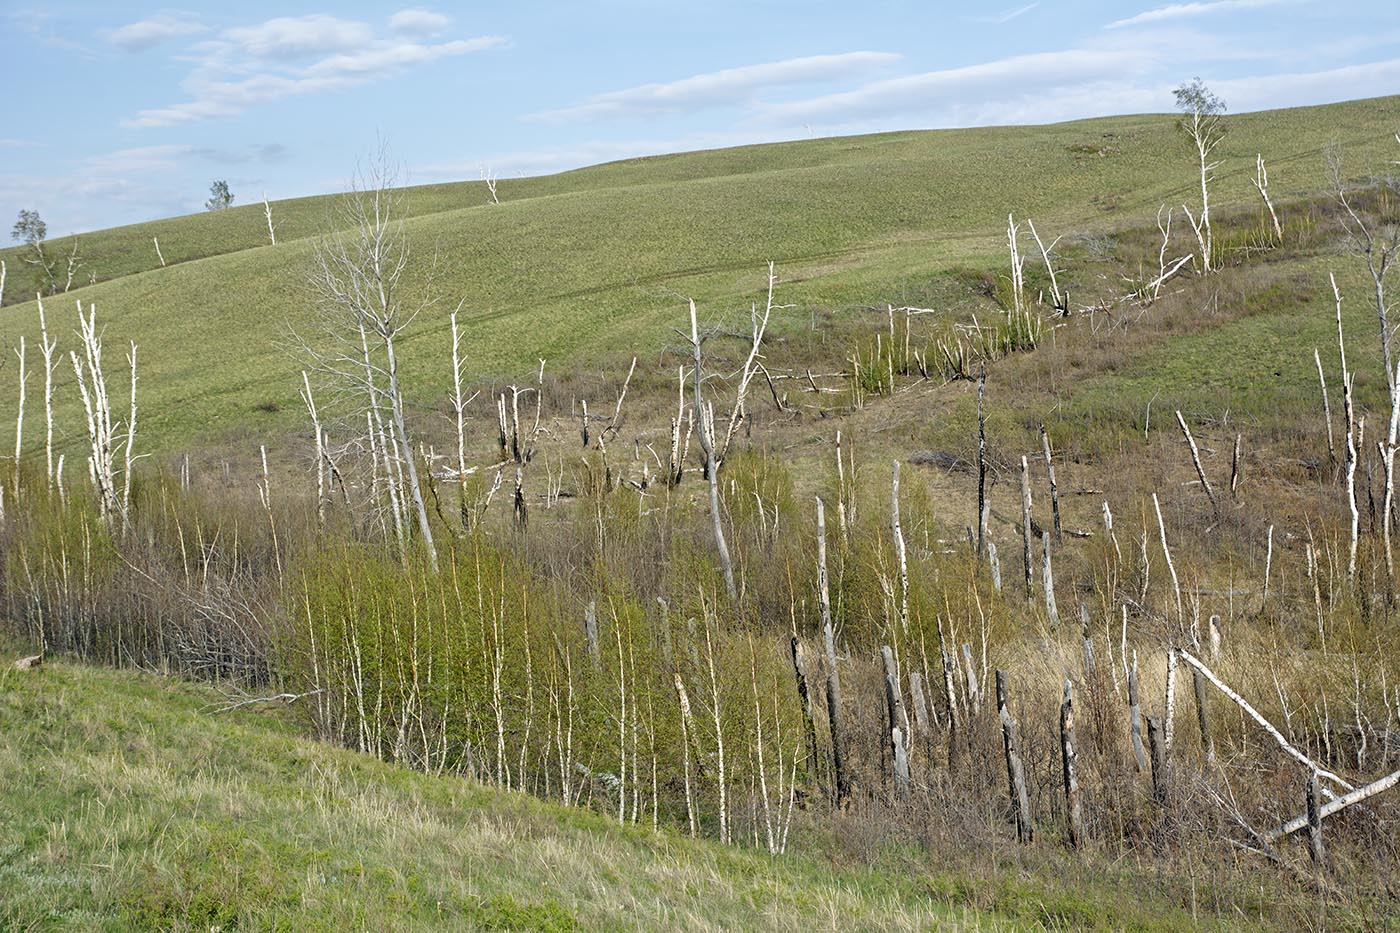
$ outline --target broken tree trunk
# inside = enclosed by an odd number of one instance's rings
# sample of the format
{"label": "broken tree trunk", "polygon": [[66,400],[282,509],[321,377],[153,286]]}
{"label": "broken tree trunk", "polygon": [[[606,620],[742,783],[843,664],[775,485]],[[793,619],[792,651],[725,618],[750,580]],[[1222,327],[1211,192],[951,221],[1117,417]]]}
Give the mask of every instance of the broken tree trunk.
{"label": "broken tree trunk", "polygon": [[1058,627],[1059,619],[1055,597],[1051,553],[1051,534],[1046,530],[1042,535],[1043,563],[1042,584],[1048,620],[1051,627]]}
{"label": "broken tree trunk", "polygon": [[1324,417],[1327,433],[1329,461],[1335,469],[1336,461],[1336,447],[1334,437],[1332,417],[1324,372],[1320,357],[1320,353],[1316,347],[1314,350],[1315,360],[1320,382]]}
{"label": "broken tree trunk", "polygon": [[979,560],[985,554],[988,543],[988,531],[990,508],[986,487],[988,468],[988,451],[986,437],[986,423],[984,405],[986,382],[986,368],[984,362],[980,368],[977,395],[978,443],[978,520],[977,553]]}
{"label": "broken tree trunk", "polygon": [[1049,487],[1051,497],[1054,533],[1056,544],[1062,543],[1063,537],[1061,522],[1057,482],[1051,447],[1045,425],[1041,421],[1039,428],[1044,458],[1047,470]]}
{"label": "broken tree trunk", "polygon": [[1027,602],[1033,602],[1032,530],[1032,502],[1027,459],[1024,455],[1021,459],[1021,487],[1024,578]]}
{"label": "broken tree trunk", "polygon": [[1208,699],[1205,679],[1198,669],[1193,675],[1193,684],[1196,703],[1197,721],[1202,745],[1202,749],[1208,764],[1215,764],[1215,747],[1210,733]]}
{"label": "broken tree trunk", "polygon": [[1200,457],[1198,447],[1180,410],[1176,410],[1176,416],[1190,449],[1193,465],[1207,497],[1213,510],[1218,510],[1218,503],[1213,489],[1205,473]]}
{"label": "broken tree trunk", "polygon": [[1066,805],[1069,842],[1072,847],[1081,848],[1085,840],[1085,836],[1081,803],[1076,771],[1076,759],[1072,691],[1072,680],[1066,679],[1064,683],[1062,704],[1060,714],[1060,725],[1062,760],[1062,773]]}
{"label": "broken tree trunk", "polygon": [[1134,649],[1132,665],[1128,675],[1128,693],[1129,701],[1130,733],[1136,767],[1139,773],[1146,770],[1148,765],[1143,743],[1141,710],[1140,709],[1136,651]]}
{"label": "broken tree trunk", "polygon": [[1152,767],[1152,775],[1154,799],[1160,804],[1165,804],[1167,793],[1166,752],[1163,746],[1161,731],[1157,717],[1149,716],[1146,719]]}
{"label": "broken tree trunk", "polygon": [[1309,849],[1311,858],[1315,867],[1320,870],[1324,867],[1325,857],[1325,851],[1322,837],[1321,816],[1318,795],[1318,776],[1314,774],[1309,777],[1306,792],[1306,812],[1308,824]]}
{"label": "broken tree trunk", "polygon": [[918,670],[910,673],[909,678],[915,725],[916,729],[922,734],[928,734],[928,707],[923,684],[923,676]]}
{"label": "broken tree trunk", "polygon": [[891,530],[899,570],[900,584],[899,622],[902,630],[907,632],[909,619],[908,610],[909,580],[907,562],[907,552],[901,524],[899,502],[900,462],[895,460],[892,467],[891,508]]}
{"label": "broken tree trunk", "polygon": [[907,743],[910,732],[908,716],[903,702],[898,673],[891,647],[885,644],[881,650],[885,674],[887,717],[887,729],[894,768],[896,788],[901,798],[907,797],[909,790],[909,775],[907,751]]}
{"label": "broken tree trunk", "polygon": [[804,725],[804,734],[809,767],[814,775],[817,764],[817,743],[810,690],[808,669],[805,646],[795,634],[790,641],[791,651]]}
{"label": "broken tree trunk", "polygon": [[819,497],[816,504],[819,597],[823,627],[823,635],[827,664],[827,701],[836,789],[836,803],[843,808],[850,798],[851,784],[847,769],[844,734],[841,719],[841,693],[830,604],[826,552],[824,505]]}
{"label": "broken tree trunk", "polygon": [[1006,696],[1007,674],[998,669],[995,674],[998,711],[1002,727],[1004,752],[1008,776],[1010,799],[1019,843],[1028,844],[1034,841],[1034,829],[1022,761],[1019,750],[1019,739],[1017,727],[1007,708]]}

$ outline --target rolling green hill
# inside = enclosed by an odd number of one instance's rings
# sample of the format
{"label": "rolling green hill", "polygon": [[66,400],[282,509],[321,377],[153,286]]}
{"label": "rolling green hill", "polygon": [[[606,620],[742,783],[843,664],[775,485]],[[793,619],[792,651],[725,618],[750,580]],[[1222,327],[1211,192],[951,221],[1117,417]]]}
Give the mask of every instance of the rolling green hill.
{"label": "rolling green hill", "polygon": [[0,676],[0,923],[4,929],[695,929],[821,929],[1040,928],[1066,925],[1145,929],[1189,929],[1192,918],[1139,887],[1128,897],[1130,878],[1094,874],[1056,855],[1032,883],[1013,866],[1002,877],[966,878],[908,862],[886,871],[831,867],[815,853],[779,857],[638,827],[622,828],[597,813],[494,790],[457,777],[433,777],[300,737],[289,716],[259,705],[218,713],[229,702],[212,689],[157,676],[54,663],[26,673],[13,670],[8,652]]}
{"label": "rolling green hill", "polygon": [[[1007,212],[1033,217],[1049,236],[1149,222],[1159,203],[1193,200],[1192,164],[1169,115],[1107,118],[1047,126],[916,132],[818,140],[624,161],[552,176],[500,182],[502,205],[488,205],[480,182],[411,188],[405,198],[408,232],[421,259],[439,250],[438,311],[421,317],[407,343],[407,377],[417,398],[426,404],[448,384],[446,310],[463,300],[471,370],[480,377],[522,377],[543,357],[572,367],[612,356],[657,353],[681,313],[680,295],[692,295],[714,313],[745,306],[762,285],[764,262],[775,259],[796,321],[813,308],[879,304],[921,291],[938,273],[963,264],[1000,265]],[[295,423],[299,366],[284,347],[287,331],[307,322],[303,283],[314,234],[330,225],[332,200],[310,198],[274,203],[280,243],[267,246],[261,204],[83,235],[80,253],[99,283],[47,301],[54,328],[69,349],[74,300],[95,303],[110,345],[140,344],[145,449],[165,450],[251,426],[283,427]],[[1356,174],[1391,157],[1400,101],[1395,97],[1230,117],[1216,197],[1220,205],[1251,203],[1255,152],[1268,159],[1276,198],[1317,189],[1324,181],[1323,146],[1336,140]],[[25,300],[0,310],[4,342],[37,341],[35,305]],[[25,267],[15,249],[0,254],[13,270],[6,300],[20,297]],[[58,396],[70,404],[69,375],[59,370]],[[157,236],[169,266],[160,267],[150,240]],[[72,437],[77,420],[65,415],[59,433]]]}

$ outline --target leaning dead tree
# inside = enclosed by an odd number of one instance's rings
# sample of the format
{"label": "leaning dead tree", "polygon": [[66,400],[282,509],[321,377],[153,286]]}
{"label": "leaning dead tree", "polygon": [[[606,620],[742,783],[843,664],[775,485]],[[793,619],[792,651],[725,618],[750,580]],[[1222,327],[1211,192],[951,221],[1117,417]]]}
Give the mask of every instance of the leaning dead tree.
{"label": "leaning dead tree", "polygon": [[1050,280],[1052,304],[1054,308],[1062,314],[1068,314],[1068,294],[1060,288],[1052,256],[1053,251],[1060,238],[1056,238],[1047,246],[1043,243],[1036,230],[1032,221],[1028,219],[1027,224],[1032,236],[1036,243],[1042,256],[1043,262]]}
{"label": "leaning dead tree", "polygon": [[392,501],[398,495],[402,512],[413,514],[429,563],[436,569],[437,553],[420,478],[415,446],[405,418],[406,403],[399,370],[398,345],[404,332],[422,311],[434,303],[431,268],[420,287],[409,289],[410,244],[401,222],[396,170],[383,149],[370,164],[358,172],[350,190],[340,201],[338,232],[324,236],[316,244],[307,283],[315,301],[319,342],[297,338],[310,369],[332,384],[336,393],[366,417],[373,459],[382,461]]}
{"label": "leaning dead tree", "polygon": [[695,303],[692,298],[689,302],[690,326],[690,342],[692,350],[694,406],[699,429],[698,435],[704,460],[709,489],[709,502],[716,548],[730,600],[737,600],[738,592],[734,577],[732,562],[724,531],[720,502],[714,429],[713,405],[707,405],[704,399],[703,386],[705,379],[703,372],[702,346]]}
{"label": "leaning dead tree", "polygon": [[1198,242],[1201,271],[1207,273],[1213,270],[1213,244],[1210,216],[1209,187],[1215,171],[1221,163],[1211,159],[1212,153],[1224,138],[1225,132],[1223,117],[1226,107],[1224,101],[1207,88],[1199,77],[1178,87],[1174,91],[1177,107],[1184,112],[1178,126],[1191,142],[1197,158],[1201,200],[1198,214],[1193,215],[1188,205],[1183,207]]}
{"label": "leaning dead tree", "polygon": [[1253,182],[1263,201],[1271,219],[1276,244],[1281,244],[1283,240],[1283,231],[1276,211],[1268,191],[1269,183],[1268,174],[1262,154],[1257,154],[1256,169],[1256,176]]}

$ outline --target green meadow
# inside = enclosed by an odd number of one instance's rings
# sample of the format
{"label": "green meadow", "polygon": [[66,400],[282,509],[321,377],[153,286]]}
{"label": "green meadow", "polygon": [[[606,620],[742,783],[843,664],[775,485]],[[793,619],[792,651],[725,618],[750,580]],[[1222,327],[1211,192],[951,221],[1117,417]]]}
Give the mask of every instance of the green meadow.
{"label": "green meadow", "polygon": [[[766,261],[774,260],[784,283],[780,300],[796,305],[775,328],[799,327],[815,309],[837,312],[928,298],[940,275],[959,268],[998,270],[1005,264],[1005,216],[1034,219],[1045,239],[1150,225],[1158,206],[1195,199],[1193,165],[1170,115],[1150,115],[1078,121],[1059,125],[914,132],[806,141],[623,161],[548,177],[500,181],[501,205],[489,204],[481,182],[405,188],[401,205],[420,273],[436,260],[435,305],[417,321],[405,344],[406,377],[416,400],[430,406],[449,385],[447,315],[461,301],[470,373],[481,380],[528,378],[543,357],[555,371],[661,352],[683,316],[683,297],[695,297],[708,314],[732,317],[761,296]],[[76,301],[96,305],[110,347],[139,343],[144,448],[156,451],[262,431],[283,431],[298,423],[299,362],[289,348],[291,334],[306,330],[310,301],[303,284],[316,237],[334,228],[334,196],[272,203],[279,243],[268,245],[262,203],[82,235],[80,284],[93,274],[98,282],[46,300],[52,330],[67,350]],[[1214,199],[1221,210],[1254,203],[1254,154],[1268,159],[1274,198],[1319,189],[1325,182],[1323,148],[1336,141],[1357,175],[1393,155],[1397,97],[1230,117]],[[9,345],[25,336],[35,367],[38,327],[30,270],[16,248],[0,253],[11,270],[0,329]],[[60,435],[72,442],[77,409],[59,369]],[[53,255],[65,255],[71,244],[59,238],[46,244]],[[158,237],[168,266],[160,267],[151,238]]]}

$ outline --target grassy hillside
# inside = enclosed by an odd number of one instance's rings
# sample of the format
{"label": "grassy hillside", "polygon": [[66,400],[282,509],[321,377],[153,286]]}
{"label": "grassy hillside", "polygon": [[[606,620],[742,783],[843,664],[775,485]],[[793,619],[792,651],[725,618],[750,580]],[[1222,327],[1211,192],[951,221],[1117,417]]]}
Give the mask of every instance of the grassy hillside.
{"label": "grassy hillside", "polygon": [[[1190,160],[1169,116],[1137,116],[1043,126],[906,133],[810,141],[626,161],[544,178],[501,181],[502,205],[487,205],[480,183],[413,188],[407,194],[408,231],[421,258],[441,249],[440,308],[421,319],[407,347],[407,377],[424,404],[447,385],[446,311],[462,299],[470,330],[468,349],[473,374],[519,378],[543,357],[572,367],[608,356],[657,353],[680,314],[679,295],[693,295],[712,311],[746,306],[761,287],[763,262],[776,259],[787,285],[782,298],[799,304],[789,320],[805,321],[811,309],[923,298],[939,273],[961,265],[1000,266],[1006,212],[1032,216],[1047,235],[1145,223],[1160,203],[1193,198]],[[267,247],[260,204],[85,235],[81,251],[102,282],[49,302],[55,332],[67,336],[76,299],[97,304],[110,344],[141,344],[145,441],[159,450],[226,433],[234,426],[284,427],[295,422],[298,365],[285,350],[285,330],[305,323],[307,302],[301,288],[313,233],[327,226],[331,202],[316,198],[275,203],[281,241]],[[1254,153],[1268,158],[1276,197],[1317,188],[1323,180],[1322,146],[1337,139],[1356,173],[1391,156],[1397,98],[1231,117],[1216,196],[1220,205],[1251,203]],[[4,338],[38,340],[33,301],[4,309]],[[149,240],[158,235],[169,266],[160,269]],[[23,265],[13,250],[3,253],[13,270]],[[77,423],[65,416],[59,430],[70,435]],[[60,371],[60,399],[70,400]],[[17,298],[18,277],[6,289]]]}
{"label": "grassy hillside", "polygon": [[[457,778],[431,777],[302,738],[288,717],[255,706],[217,714],[226,701],[213,690],[154,676],[50,663],[37,672],[15,672],[6,653],[0,683],[0,926],[6,929],[264,929],[434,928],[521,929],[924,929],[941,926],[993,929],[1065,924],[1130,928],[1188,928],[1190,917],[1113,870],[1092,873],[1052,854],[1030,880],[1014,862],[983,877],[963,877],[910,863],[888,872],[832,867],[812,857],[782,857],[618,825],[596,814],[484,788]],[[1124,902],[1129,883],[1140,887]]]}

